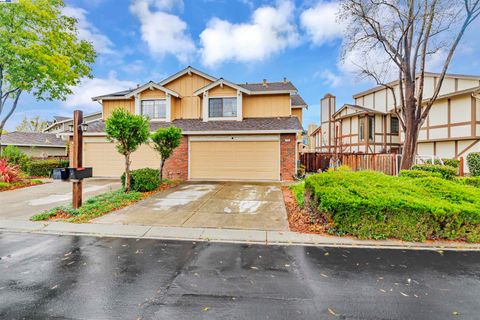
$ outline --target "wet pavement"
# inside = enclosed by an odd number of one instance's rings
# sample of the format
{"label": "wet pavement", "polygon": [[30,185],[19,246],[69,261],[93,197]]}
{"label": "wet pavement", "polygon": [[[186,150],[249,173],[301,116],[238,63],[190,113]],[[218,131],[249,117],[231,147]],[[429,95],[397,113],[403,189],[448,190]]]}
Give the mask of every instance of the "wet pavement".
{"label": "wet pavement", "polygon": [[297,246],[272,246],[200,242],[147,240],[28,234],[0,233],[0,319],[256,319],[478,319],[480,312],[480,252],[449,252],[399,250],[324,248]]}

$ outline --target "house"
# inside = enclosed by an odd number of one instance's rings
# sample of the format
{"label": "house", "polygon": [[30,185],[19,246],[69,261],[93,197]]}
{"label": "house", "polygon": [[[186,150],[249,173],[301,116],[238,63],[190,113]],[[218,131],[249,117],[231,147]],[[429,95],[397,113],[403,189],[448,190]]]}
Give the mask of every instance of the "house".
{"label": "house", "polygon": [[[335,97],[328,93],[321,101],[321,126],[312,134],[315,141],[315,150],[321,152],[366,153],[400,153],[404,137],[399,121],[394,111],[394,97],[391,90],[381,86],[373,88],[353,95],[354,103],[344,105],[337,111],[335,104]],[[480,151],[480,76],[447,74],[442,85],[439,96],[433,105],[427,118],[420,131],[417,151],[418,155],[423,157],[456,158],[466,155],[471,152]],[[424,95],[426,100],[432,96],[440,74],[432,73],[426,73]],[[398,81],[388,84],[393,87],[398,96]]]}
{"label": "house", "polygon": [[67,142],[57,135],[50,133],[26,132],[12,132],[1,135],[1,148],[11,145],[18,147],[22,152],[31,157],[40,158],[44,158],[56,156],[60,156],[64,157],[67,156],[67,147],[66,149]]}
{"label": "house", "polygon": [[[54,116],[54,117],[53,121],[49,123],[49,125],[42,131],[45,133],[59,133],[68,132],[69,130],[69,126],[74,124],[73,123],[73,118],[66,117],[60,116]],[[92,113],[85,115],[84,116],[84,122],[87,123],[87,124],[91,122],[102,118],[102,112],[100,111],[98,112]]]}
{"label": "house", "polygon": [[[84,166],[93,168],[95,176],[119,177],[124,171],[124,160],[117,152],[113,143],[107,141],[105,133],[105,122],[115,108],[122,108],[132,113],[143,115],[150,118],[150,128],[152,132],[160,128],[175,126],[183,130],[183,139],[181,144],[165,164],[164,171],[167,177],[188,180],[267,180],[272,181],[291,180],[296,172],[298,154],[297,150],[302,130],[302,110],[308,106],[299,95],[296,87],[286,78],[278,82],[245,83],[237,84],[222,78],[214,77],[191,67],[188,67],[159,82],[149,82],[136,88],[94,97],[93,100],[102,103],[102,119],[89,123],[88,131],[84,135]],[[145,167],[159,168],[159,157],[151,147],[147,144],[140,147],[132,156],[132,165],[134,169]]]}

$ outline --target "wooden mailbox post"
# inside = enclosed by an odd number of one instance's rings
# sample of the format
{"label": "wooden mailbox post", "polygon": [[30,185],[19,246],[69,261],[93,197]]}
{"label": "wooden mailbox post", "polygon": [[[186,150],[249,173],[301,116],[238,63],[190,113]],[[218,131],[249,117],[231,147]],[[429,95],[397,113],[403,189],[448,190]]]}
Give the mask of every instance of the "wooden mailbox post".
{"label": "wooden mailbox post", "polygon": [[[73,133],[72,156],[72,161],[71,168],[78,169],[83,167],[83,132],[82,128],[83,118],[83,112],[79,110],[75,110],[73,120]],[[82,204],[82,180],[73,180],[72,199],[72,205],[73,209],[78,209]]]}

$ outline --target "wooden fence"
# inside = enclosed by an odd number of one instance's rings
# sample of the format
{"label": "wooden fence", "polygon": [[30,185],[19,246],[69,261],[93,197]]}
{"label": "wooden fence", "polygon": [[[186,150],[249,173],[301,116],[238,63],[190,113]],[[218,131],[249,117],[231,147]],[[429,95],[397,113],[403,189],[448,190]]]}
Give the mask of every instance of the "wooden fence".
{"label": "wooden fence", "polygon": [[382,172],[389,175],[397,175],[397,154],[337,154],[337,155],[329,153],[305,153],[300,156],[301,164],[305,166],[307,172],[312,172],[325,171],[333,164],[337,164],[336,158],[339,165],[346,165],[355,171],[366,170],[373,170]]}

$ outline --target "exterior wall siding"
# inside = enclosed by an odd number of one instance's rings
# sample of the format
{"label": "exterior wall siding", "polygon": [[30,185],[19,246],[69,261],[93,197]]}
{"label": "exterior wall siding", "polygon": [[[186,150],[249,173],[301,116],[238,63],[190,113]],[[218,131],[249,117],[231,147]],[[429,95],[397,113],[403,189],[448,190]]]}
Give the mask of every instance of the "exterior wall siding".
{"label": "exterior wall siding", "polygon": [[299,119],[300,123],[302,123],[302,119],[303,109],[301,108],[294,108],[296,109],[292,109],[292,115],[297,117]]}
{"label": "exterior wall siding", "polygon": [[108,118],[115,109],[120,108],[121,108],[129,112],[134,113],[135,111],[135,103],[133,97],[132,99],[124,100],[106,100],[102,101],[103,107],[103,118],[104,120]]}
{"label": "exterior wall siding", "polygon": [[291,115],[291,106],[290,95],[286,94],[280,94],[278,95],[252,95],[254,96],[244,95],[243,98],[243,117],[246,118],[269,117],[287,117]]}
{"label": "exterior wall siding", "polygon": [[296,148],[296,134],[281,134],[280,139],[280,176],[282,181],[292,181],[295,174],[296,166],[297,155]]}

